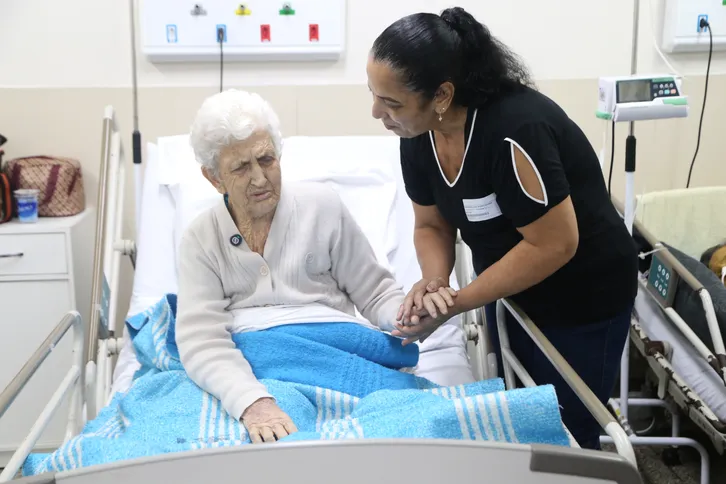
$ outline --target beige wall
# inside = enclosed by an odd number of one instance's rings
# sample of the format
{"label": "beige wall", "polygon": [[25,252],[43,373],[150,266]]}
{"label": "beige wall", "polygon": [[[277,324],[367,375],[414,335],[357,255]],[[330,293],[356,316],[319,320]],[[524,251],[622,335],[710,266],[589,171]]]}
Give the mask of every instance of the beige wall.
{"label": "beige wall", "polygon": [[[5,148],[8,157],[36,154],[53,154],[77,157],[83,164],[89,205],[95,203],[100,151],[101,119],[106,105],[113,105],[125,134],[125,144],[129,153],[132,125],[130,52],[127,0],[70,0],[61,3],[42,0],[3,0],[0,10],[0,95],[0,131],[11,140]],[[582,127],[597,150],[601,149],[603,132],[608,126],[594,117],[598,76],[629,73],[633,0],[612,0],[605,2],[518,0],[495,2],[468,0],[455,2],[471,11],[528,62],[541,90],[559,103]],[[367,50],[377,34],[396,18],[416,10],[439,11],[450,4],[440,0],[348,0],[348,29],[346,54],[338,63],[286,64],[256,63],[225,66],[226,86],[254,90],[270,100],[280,115],[285,135],[386,134],[381,125],[372,119],[364,69]],[[669,61],[685,76],[685,88],[691,99],[691,116],[686,119],[637,123],[638,165],[635,188],[638,193],[684,186],[695,147],[704,83],[706,54],[673,55]],[[204,98],[218,90],[218,67],[214,64],[152,65],[139,56],[139,103],[140,127],[144,141],[186,132],[195,112]],[[726,118],[726,55],[716,52],[713,59],[700,150],[691,185],[726,185],[726,160],[722,120]],[[653,31],[660,31],[661,8],[649,12],[648,5],[660,6],[662,2],[642,2],[638,72],[661,72],[668,71],[653,47]],[[618,126],[613,191],[617,195],[624,193],[623,154],[627,125]],[[125,232],[129,238],[134,236],[132,175],[129,171]],[[127,301],[133,276],[127,261],[124,268],[122,301]],[[122,303],[120,315],[127,309]]]}

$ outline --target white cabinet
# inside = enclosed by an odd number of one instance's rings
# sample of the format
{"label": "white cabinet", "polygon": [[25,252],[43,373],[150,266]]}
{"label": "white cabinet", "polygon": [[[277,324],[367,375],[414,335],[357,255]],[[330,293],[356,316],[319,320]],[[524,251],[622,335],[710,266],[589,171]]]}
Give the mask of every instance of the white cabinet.
{"label": "white cabinet", "polygon": [[[0,391],[4,389],[38,347],[67,312],[74,309],[80,312],[86,325],[89,315],[95,233],[93,229],[95,218],[91,209],[76,216],[57,218],[41,218],[35,224],[22,224],[16,221],[0,225]],[[0,467],[4,466],[22,441],[69,369],[71,362],[72,339],[70,332],[48,357],[0,421]],[[63,442],[68,413],[67,401],[58,410],[37,444],[36,452],[45,452],[55,449]]]}

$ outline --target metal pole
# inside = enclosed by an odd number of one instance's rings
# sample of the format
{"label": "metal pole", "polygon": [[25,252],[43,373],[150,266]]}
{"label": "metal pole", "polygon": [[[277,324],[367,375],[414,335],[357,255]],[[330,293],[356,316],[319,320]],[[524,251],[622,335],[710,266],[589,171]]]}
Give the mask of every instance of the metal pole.
{"label": "metal pole", "polygon": [[[640,0],[634,0],[634,7],[633,22],[631,60],[631,74],[633,75],[637,74],[638,52],[639,17],[640,5]],[[629,135],[634,135],[634,123],[632,120],[629,124]]]}
{"label": "metal pole", "polygon": [[[134,168],[135,210],[135,231],[137,235],[140,230],[141,208],[142,180],[141,168],[142,158],[142,153],[141,134],[139,130],[138,99],[137,63],[136,42],[136,30],[135,0],[129,0],[131,49],[132,71],[133,120],[132,145],[132,160]],[[135,269],[135,255],[132,254],[131,259]]]}
{"label": "metal pole", "polygon": [[138,131],[138,104],[137,81],[137,70],[136,47],[135,18],[135,6],[134,4],[135,0],[129,0],[130,18],[131,48],[132,72],[132,82],[133,104],[133,128],[135,132]]}
{"label": "metal pole", "polygon": [[111,155],[112,135],[114,128],[114,112],[112,106],[107,106],[103,122],[101,159],[96,207],[96,229],[94,253],[93,275],[91,291],[91,309],[88,330],[87,352],[85,356],[85,362],[94,361],[96,356],[96,345],[99,334],[99,323],[101,315],[101,300],[103,289],[104,269],[103,265],[106,227],[106,195],[108,188],[108,167]]}
{"label": "metal pole", "polygon": [[[635,200],[634,185],[634,175],[636,167],[636,139],[634,133],[634,121],[629,122],[629,135],[626,141],[625,163],[626,181],[626,186],[624,220],[629,231],[632,235],[632,229],[635,216],[634,211]],[[620,409],[623,419],[627,421],[628,417],[629,369],[630,339],[628,334],[621,359],[620,382]],[[635,75],[637,71],[638,49],[639,16],[640,4],[640,0],[634,0],[634,5],[631,60],[631,74]]]}

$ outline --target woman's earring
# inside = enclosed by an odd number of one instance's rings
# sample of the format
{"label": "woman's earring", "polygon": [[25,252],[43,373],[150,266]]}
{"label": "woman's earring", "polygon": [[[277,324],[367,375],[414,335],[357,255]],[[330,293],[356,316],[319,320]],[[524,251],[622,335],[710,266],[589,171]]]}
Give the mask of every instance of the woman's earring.
{"label": "woman's earring", "polygon": [[437,114],[439,114],[438,119],[439,122],[443,121],[442,120],[442,111],[441,111]]}

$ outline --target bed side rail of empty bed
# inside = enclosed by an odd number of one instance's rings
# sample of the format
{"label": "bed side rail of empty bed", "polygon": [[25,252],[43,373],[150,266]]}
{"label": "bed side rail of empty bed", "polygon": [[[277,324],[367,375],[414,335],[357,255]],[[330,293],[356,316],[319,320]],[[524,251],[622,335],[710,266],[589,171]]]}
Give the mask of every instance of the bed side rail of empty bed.
{"label": "bed side rail of empty bed", "polygon": [[[671,321],[684,335],[699,353],[716,372],[726,386],[726,350],[710,294],[700,281],[669,251],[667,247],[654,236],[637,218],[633,224],[634,229],[644,238],[653,249],[650,253],[657,254],[659,259],[673,270],[700,298],[707,322],[715,353],[710,350],[666,300],[656,297],[650,291],[646,291],[663,309],[665,313]],[[622,214],[622,204],[614,198],[613,203]],[[638,254],[642,259],[650,254]]]}
{"label": "bed side rail of empty bed", "polygon": [[84,384],[84,352],[85,330],[81,316],[78,312],[72,311],[66,314],[36,350],[17,374],[0,395],[0,419],[4,415],[30,380],[69,330],[73,328],[73,355],[71,367],[33,425],[31,429],[0,475],[0,482],[7,482],[15,476],[34,447],[68,393],[72,391],[68,422],[66,429],[65,439],[73,438],[79,432],[84,424],[83,410],[85,403]]}

